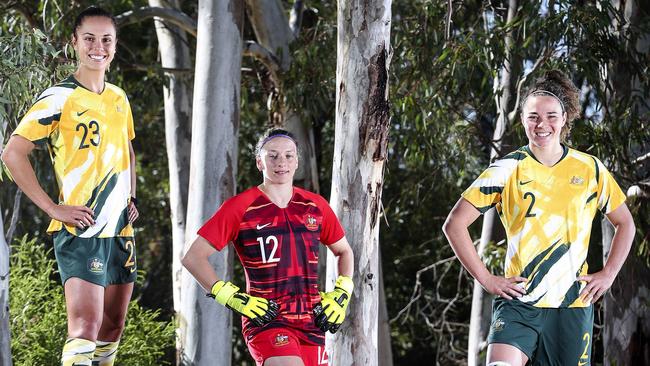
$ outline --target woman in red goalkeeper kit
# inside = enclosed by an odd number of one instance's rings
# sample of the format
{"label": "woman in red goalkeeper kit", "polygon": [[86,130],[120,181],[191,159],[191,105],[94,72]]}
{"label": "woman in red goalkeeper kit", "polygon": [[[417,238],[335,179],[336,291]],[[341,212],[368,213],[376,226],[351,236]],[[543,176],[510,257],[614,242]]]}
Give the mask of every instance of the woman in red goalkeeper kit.
{"label": "woman in red goalkeeper kit", "polygon": [[[293,134],[281,129],[271,129],[260,138],[256,147],[256,164],[263,176],[263,182],[227,200],[203,226],[182,259],[182,263],[216,301],[241,315],[243,335],[251,355],[258,366],[315,366],[328,364],[324,348],[326,331],[336,332],[343,321],[353,288],[353,253],[337,218],[325,199],[319,195],[293,186],[293,178],[298,166],[298,144]],[[218,278],[208,260],[209,256],[227,246],[232,241],[244,269],[246,277],[246,292],[232,283]],[[319,243],[323,243],[338,259],[338,277],[333,291],[325,293],[318,292],[318,261]]]}

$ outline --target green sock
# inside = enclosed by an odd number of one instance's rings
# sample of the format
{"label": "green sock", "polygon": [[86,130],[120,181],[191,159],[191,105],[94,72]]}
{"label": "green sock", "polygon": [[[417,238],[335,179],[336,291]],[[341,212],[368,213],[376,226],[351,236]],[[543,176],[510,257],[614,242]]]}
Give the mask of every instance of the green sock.
{"label": "green sock", "polygon": [[109,342],[97,340],[96,343],[96,349],[92,364],[92,366],[113,366],[115,359],[119,343],[119,340],[114,342]]}
{"label": "green sock", "polygon": [[61,363],[62,366],[91,366],[91,364],[96,346],[94,342],[85,339],[77,338],[68,338],[62,350]]}

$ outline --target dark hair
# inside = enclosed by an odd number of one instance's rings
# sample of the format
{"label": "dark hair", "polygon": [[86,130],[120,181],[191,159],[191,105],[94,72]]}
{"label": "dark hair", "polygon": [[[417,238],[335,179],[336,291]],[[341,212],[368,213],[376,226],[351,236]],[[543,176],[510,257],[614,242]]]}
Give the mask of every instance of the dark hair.
{"label": "dark hair", "polygon": [[255,147],[255,156],[259,156],[264,145],[267,142],[271,139],[278,136],[286,137],[292,140],[295,144],[298,150],[298,143],[296,139],[294,134],[286,130],[279,128],[271,128],[267,130],[261,135]]}
{"label": "dark hair", "polygon": [[528,85],[524,92],[520,108],[522,112],[527,99],[532,96],[545,95],[549,95],[557,98],[562,106],[563,110],[567,115],[567,120],[561,132],[561,140],[564,141],[568,136],[572,127],[573,121],[580,115],[579,91],[575,85],[566,74],[559,70],[551,70],[546,72]]}
{"label": "dark hair", "polygon": [[117,35],[117,29],[118,29],[116,20],[114,16],[110,13],[101,8],[94,6],[90,6],[84,10],[76,17],[73,29],[73,36],[77,37],[76,36],[77,29],[81,26],[85,18],[92,17],[105,17],[110,19],[114,27]]}

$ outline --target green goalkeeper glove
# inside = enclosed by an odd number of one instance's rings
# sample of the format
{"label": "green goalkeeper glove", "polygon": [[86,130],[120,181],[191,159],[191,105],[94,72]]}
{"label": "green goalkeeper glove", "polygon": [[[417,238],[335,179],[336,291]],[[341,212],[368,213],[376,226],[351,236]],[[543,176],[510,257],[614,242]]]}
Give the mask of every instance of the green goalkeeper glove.
{"label": "green goalkeeper glove", "polygon": [[278,304],[271,300],[259,297],[251,296],[246,293],[239,292],[239,288],[230,282],[226,282],[219,280],[212,286],[211,291],[207,296],[214,298],[219,303],[241,315],[250,319],[251,323],[255,326],[260,327],[267,324],[277,317],[279,308]]}
{"label": "green goalkeeper glove", "polygon": [[338,276],[334,290],[326,293],[321,292],[321,301],[313,307],[313,312],[316,325],[324,332],[329,331],[334,334],[337,331],[344,320],[346,311],[354,285],[351,277],[342,276]]}

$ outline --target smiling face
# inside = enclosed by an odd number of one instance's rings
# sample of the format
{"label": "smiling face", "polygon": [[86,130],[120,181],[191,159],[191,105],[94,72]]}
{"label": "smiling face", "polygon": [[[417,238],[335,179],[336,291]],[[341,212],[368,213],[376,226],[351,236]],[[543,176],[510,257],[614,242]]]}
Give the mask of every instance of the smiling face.
{"label": "smiling face", "polygon": [[274,137],[263,145],[258,156],[256,158],[256,163],[257,167],[263,174],[265,182],[277,184],[292,184],[294,175],[298,166],[297,148],[295,143],[290,138],[282,137]]}
{"label": "smiling face", "polygon": [[551,146],[560,145],[561,140],[562,130],[566,123],[566,113],[563,112],[561,104],[555,97],[547,95],[533,95],[528,98],[523,108],[522,116],[522,120],[529,143],[535,147],[543,148]]}
{"label": "smiling face", "polygon": [[79,63],[78,70],[97,71],[105,71],[114,57],[116,48],[116,31],[111,19],[107,17],[99,16],[91,16],[83,19],[81,25],[75,30],[72,41],[73,46],[76,52]]}

